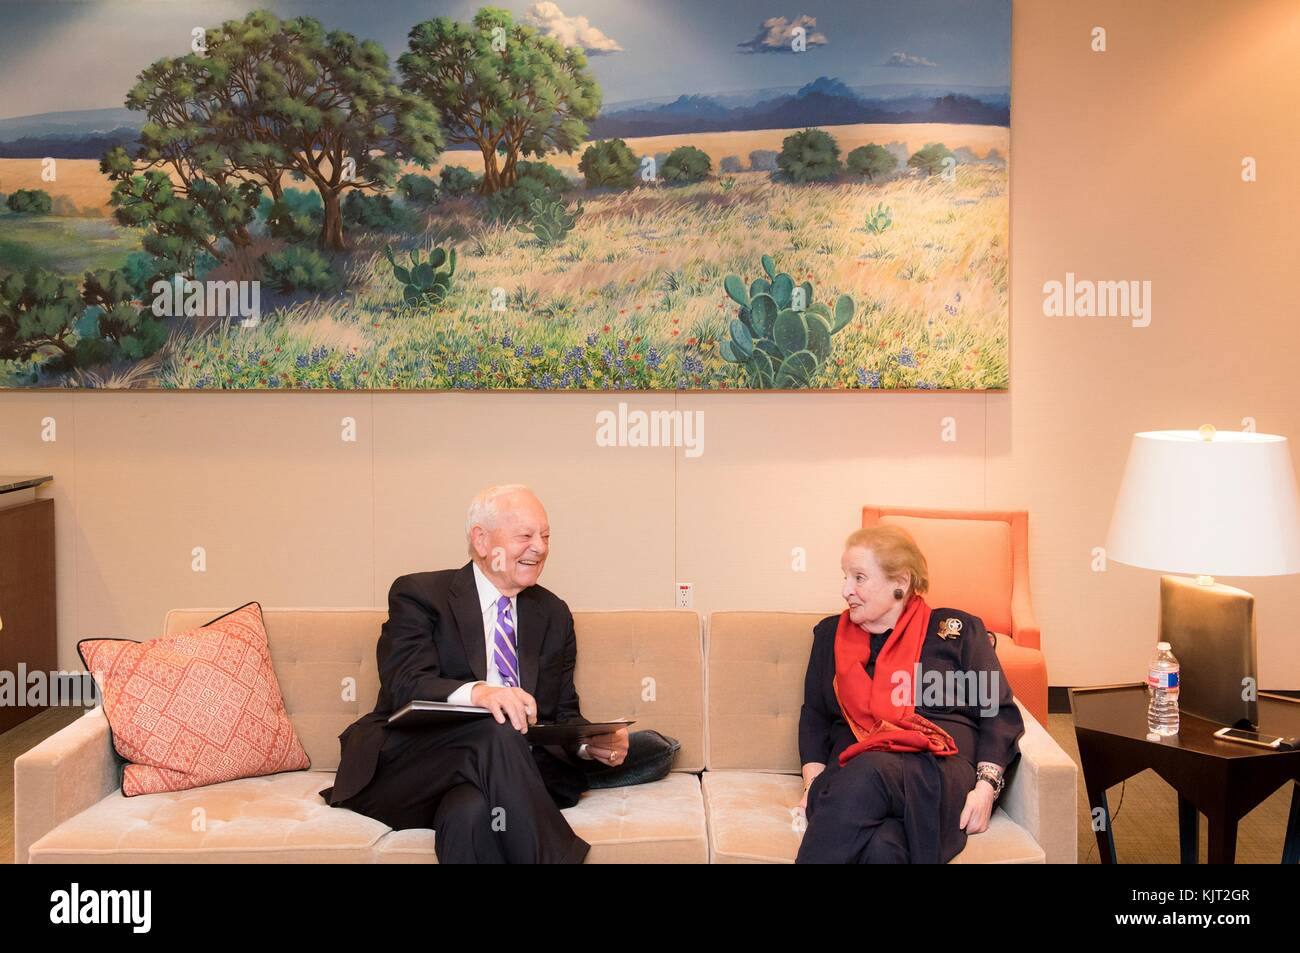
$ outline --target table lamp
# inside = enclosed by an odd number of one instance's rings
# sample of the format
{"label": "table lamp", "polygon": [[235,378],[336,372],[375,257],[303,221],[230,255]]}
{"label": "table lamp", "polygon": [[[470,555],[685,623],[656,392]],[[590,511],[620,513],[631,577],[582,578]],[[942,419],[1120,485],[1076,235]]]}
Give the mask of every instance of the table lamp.
{"label": "table lamp", "polygon": [[1257,725],[1257,674],[1254,597],[1244,590],[1216,583],[1213,576],[1266,576],[1300,572],[1300,504],[1287,438],[1275,435],[1217,430],[1208,424],[1194,431],[1167,430],[1135,433],[1105,543],[1107,558],[1132,566],[1188,575],[1162,575],[1159,641],[1169,642],[1180,663],[1180,711],[1218,723],[1250,729]]}

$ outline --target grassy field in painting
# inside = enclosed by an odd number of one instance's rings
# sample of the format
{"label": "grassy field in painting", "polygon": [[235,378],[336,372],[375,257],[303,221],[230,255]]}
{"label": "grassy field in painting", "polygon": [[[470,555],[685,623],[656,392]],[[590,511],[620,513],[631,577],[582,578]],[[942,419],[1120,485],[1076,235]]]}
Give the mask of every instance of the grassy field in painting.
{"label": "grassy field in painting", "polygon": [[[645,186],[626,192],[576,190],[568,200],[583,203],[584,214],[563,244],[544,248],[520,230],[488,223],[478,199],[446,200],[424,216],[425,232],[395,243],[407,248],[455,245],[459,260],[452,295],[438,307],[407,308],[381,249],[392,237],[351,233],[355,248],[340,265],[350,280],[342,295],[276,304],[252,330],[226,322],[177,326],[164,350],[138,364],[81,371],[73,382],[90,386],[312,388],[431,388],[722,389],[748,386],[740,366],[723,360],[718,348],[737,309],[722,288],[726,274],[738,274],[747,285],[761,274],[760,257],[770,254],[779,269],[814,285],[814,300],[828,302],[845,293],[857,303],[855,321],[834,337],[831,356],[809,383],[812,388],[1002,388],[1008,385],[1008,169],[1002,164],[960,164],[952,181],[908,173],[877,184],[846,176],[837,182],[797,186],[762,172],[716,173],[721,157],[780,147],[787,130],[629,139],[636,154],[652,154],[690,143],[711,154],[715,177],[687,187]],[[931,141],[1007,156],[1007,130],[995,126],[829,126],[844,155],[857,144],[904,141],[910,152]],[[86,206],[106,202],[107,186],[89,161],[62,160],[53,192],[76,180],[75,201]],[[875,235],[865,227],[868,211],[881,203],[891,210],[892,225]],[[19,160],[0,160],[0,179],[8,189],[23,187],[6,166]],[[473,154],[447,153],[443,162],[475,168]],[[576,176],[576,156],[547,160]],[[99,179],[102,195],[81,179],[84,165]]]}
{"label": "grassy field in painting", "polygon": [[135,231],[117,226],[110,218],[20,215],[0,209],[0,278],[9,273],[39,266],[63,274],[80,274],[86,270],[121,267],[130,252],[139,248],[140,237]]}

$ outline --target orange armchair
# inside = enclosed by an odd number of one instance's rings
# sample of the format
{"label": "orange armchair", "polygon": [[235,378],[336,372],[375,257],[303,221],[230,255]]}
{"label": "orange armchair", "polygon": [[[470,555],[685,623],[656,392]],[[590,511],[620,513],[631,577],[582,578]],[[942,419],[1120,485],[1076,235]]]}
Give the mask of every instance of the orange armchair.
{"label": "orange armchair", "polygon": [[892,524],[904,528],[913,536],[926,558],[930,573],[930,590],[925,597],[932,607],[950,606],[980,616],[989,632],[998,633],[997,654],[1015,695],[1043,727],[1047,724],[1047,670],[1030,598],[1027,512],[892,507],[864,505],[861,525]]}

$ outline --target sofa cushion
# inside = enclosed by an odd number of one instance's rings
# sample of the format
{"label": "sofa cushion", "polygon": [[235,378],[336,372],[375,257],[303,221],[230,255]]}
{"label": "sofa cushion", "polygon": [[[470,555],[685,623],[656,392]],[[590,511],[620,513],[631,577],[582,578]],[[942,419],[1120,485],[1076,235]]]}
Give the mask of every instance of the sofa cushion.
{"label": "sofa cushion", "polygon": [[[33,844],[28,856],[32,863],[337,863],[347,862],[436,863],[432,829],[392,830],[383,823],[350,810],[326,805],[316,793],[333,782],[330,772],[300,771],[232,781],[201,788],[126,798],[115,792],[57,827]],[[588,863],[706,863],[708,847],[700,780],[688,773],[674,772],[658,782],[586,792],[578,805],[563,812],[575,831],[592,845]]]}
{"label": "sofa cushion", "polygon": [[790,773],[799,771],[798,728],[814,625],[831,613],[747,612],[715,612],[710,615],[707,660],[709,737],[709,769],[736,769]]}
{"label": "sofa cushion", "polygon": [[[592,845],[586,863],[705,863],[709,854],[700,783],[694,775],[675,771],[660,781],[626,787],[586,791],[577,805],[562,812],[576,833]],[[376,846],[377,861],[384,863],[436,862],[433,829],[409,829],[387,833]]]}
{"label": "sofa cushion", "polygon": [[143,642],[121,639],[86,639],[77,644],[86,670],[97,678],[116,751],[130,762],[123,770],[122,792],[126,797],[204,786],[239,778],[306,769],[310,763],[285,710],[270,654],[260,606],[255,601],[193,629]]}
{"label": "sofa cushion", "polygon": [[644,611],[583,611],[574,613],[578,653],[574,678],[584,717],[596,721],[624,718],[636,720],[635,730],[654,729],[682,743],[673,763],[673,771],[699,772],[704,766],[703,664],[699,615],[693,611],[648,610]]}
{"label": "sofa cushion", "polygon": [[[802,796],[802,782],[800,776],[740,771],[709,771],[703,776],[703,792],[707,822],[710,834],[710,861],[714,863],[793,863],[800,844],[805,821],[794,812]],[[1045,863],[1045,854],[1025,830],[1009,818],[1001,808],[995,808],[988,830],[968,838],[966,847],[950,863]]]}
{"label": "sofa cushion", "polygon": [[28,855],[32,863],[322,863],[370,861],[376,844],[389,830],[383,823],[348,810],[328,807],[316,793],[333,779],[329,772],[298,771],[290,773],[234,780],[205,787],[126,798],[115,792],[54,828],[33,844]]}

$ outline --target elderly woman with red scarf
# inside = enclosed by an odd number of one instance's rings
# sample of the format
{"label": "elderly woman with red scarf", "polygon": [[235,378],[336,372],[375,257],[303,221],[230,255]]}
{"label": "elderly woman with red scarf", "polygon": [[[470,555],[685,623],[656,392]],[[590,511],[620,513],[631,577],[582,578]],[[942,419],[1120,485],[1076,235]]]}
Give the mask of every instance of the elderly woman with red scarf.
{"label": "elderly woman with red scarf", "polygon": [[967,836],[985,831],[1006,770],[1018,755],[1017,742],[1025,726],[980,617],[952,608],[931,608],[922,596],[929,584],[925,558],[908,532],[897,526],[879,525],[850,534],[842,557],[846,611],[815,626],[799,732],[807,825],[797,858],[798,863],[947,863],[964,848]]}

